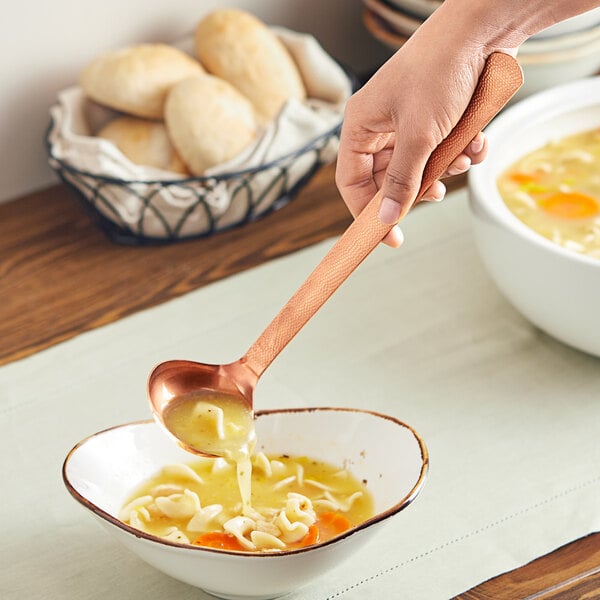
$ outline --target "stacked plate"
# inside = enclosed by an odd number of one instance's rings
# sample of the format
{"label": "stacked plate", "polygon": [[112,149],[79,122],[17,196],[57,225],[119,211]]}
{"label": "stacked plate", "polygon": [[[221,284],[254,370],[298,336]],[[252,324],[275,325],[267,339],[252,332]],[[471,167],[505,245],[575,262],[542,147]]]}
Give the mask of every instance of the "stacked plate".
{"label": "stacked plate", "polygon": [[[531,37],[520,47],[518,59],[524,71],[525,83],[517,95],[517,99],[558,84],[596,74],[600,71],[600,7],[592,10],[552,26]],[[364,4],[363,21],[365,26],[374,37],[394,50],[400,48],[406,41],[431,14],[442,5],[443,0],[363,0]]]}

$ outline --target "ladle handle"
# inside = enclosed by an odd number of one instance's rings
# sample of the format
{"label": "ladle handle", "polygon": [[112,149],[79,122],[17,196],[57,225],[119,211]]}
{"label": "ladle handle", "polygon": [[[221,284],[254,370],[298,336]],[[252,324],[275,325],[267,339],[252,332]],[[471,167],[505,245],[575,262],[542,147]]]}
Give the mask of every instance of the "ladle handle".
{"label": "ladle handle", "polygon": [[[293,296],[267,327],[241,360],[251,369],[258,378],[289,342],[389,232],[393,226],[379,221],[378,212],[381,199],[378,192],[342,235]],[[425,167],[421,187],[415,200],[420,198],[423,193],[433,182],[441,177],[452,162],[508,101],[522,84],[522,73],[518,61],[506,54],[498,52],[489,55],[471,100],[457,125],[432,153]]]}

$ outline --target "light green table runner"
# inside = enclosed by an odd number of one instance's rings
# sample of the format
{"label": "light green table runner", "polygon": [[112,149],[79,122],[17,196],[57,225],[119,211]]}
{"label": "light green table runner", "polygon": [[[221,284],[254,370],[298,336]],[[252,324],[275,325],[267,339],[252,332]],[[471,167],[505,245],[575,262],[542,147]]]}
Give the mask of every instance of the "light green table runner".
{"label": "light green table runner", "polygon": [[[465,192],[456,192],[440,205],[413,212],[403,225],[407,243],[399,250],[378,248],[264,374],[255,394],[257,407],[324,405],[362,407],[393,414],[415,427],[427,442],[431,459],[430,477],[420,497],[405,511],[390,521],[373,543],[335,571],[292,595],[289,600],[445,599],[600,528],[600,361],[559,344],[530,326],[501,297],[483,269],[472,240]],[[80,438],[114,424],[150,417],[145,396],[145,378],[155,363],[175,357],[222,363],[239,358],[332,244],[327,242],[228,279],[97,330],[0,369],[0,458],[2,465],[0,596],[6,600],[79,600],[112,598],[197,600],[209,597],[152,569],[124,549],[86,515],[62,487],[60,468],[67,452]]]}

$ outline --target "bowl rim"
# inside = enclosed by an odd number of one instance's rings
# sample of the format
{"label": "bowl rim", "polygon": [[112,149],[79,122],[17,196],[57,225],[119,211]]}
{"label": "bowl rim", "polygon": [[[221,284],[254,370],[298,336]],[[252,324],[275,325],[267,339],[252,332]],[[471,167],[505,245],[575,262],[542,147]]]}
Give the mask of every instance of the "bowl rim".
{"label": "bowl rim", "polygon": [[594,7],[547,27],[531,36],[536,39],[548,39],[558,37],[572,33],[584,31],[600,23],[600,7]]}
{"label": "bowl rim", "polygon": [[296,549],[270,552],[234,551],[173,542],[131,527],[99,507],[77,491],[69,479],[67,472],[69,461],[78,449],[92,439],[113,430],[139,425],[157,425],[153,419],[145,419],[111,426],[87,436],[72,447],[63,462],[62,471],[63,483],[73,498],[92,513],[123,531],[140,539],[174,548],[213,553],[220,555],[242,556],[260,559],[282,557],[314,551],[339,542],[357,533],[398,513],[410,505],[420,492],[427,478],[429,466],[429,454],[423,439],[411,426],[391,415],[365,409],[317,406],[319,407],[286,408],[258,410],[254,413],[256,418],[280,413],[319,412],[351,412],[365,414],[388,420],[408,430],[418,443],[421,455],[421,466],[418,479],[409,492],[398,502],[388,509],[379,513],[344,532],[324,542]]}
{"label": "bowl rim", "polygon": [[557,49],[541,52],[527,52],[519,53],[517,57],[522,66],[532,66],[563,63],[570,62],[596,54],[600,48],[600,25],[597,30],[598,35],[592,40],[588,44],[561,49]]}
{"label": "bowl rim", "polygon": [[393,8],[387,0],[363,0],[363,5],[368,9],[375,14],[391,28],[400,35],[411,36],[422,25],[423,19],[411,13],[398,8]]}
{"label": "bowl rim", "polygon": [[[467,180],[471,206],[476,203],[493,216],[495,220],[522,239],[544,250],[553,252],[566,259],[597,268],[600,267],[600,261],[596,258],[564,248],[534,231],[526,225],[508,209],[497,188],[496,179],[490,176],[493,172],[493,158],[496,146],[510,139],[510,133],[531,122],[532,116],[536,116],[545,122],[580,109],[596,106],[600,107],[600,75],[581,79],[550,88],[534,94],[505,109],[484,131],[490,145],[490,151],[486,160],[470,169]],[[513,162],[525,154],[516,154]],[[586,131],[585,125],[580,131]],[[598,94],[589,93],[596,90]],[[535,125],[541,122],[536,120]]]}
{"label": "bowl rim", "polygon": [[520,57],[532,55],[532,56],[543,55],[559,55],[566,53],[577,51],[588,51],[589,48],[594,48],[600,36],[600,21],[586,28],[548,37],[537,38],[534,36],[529,37],[521,46],[519,50]]}
{"label": "bowl rim", "polygon": [[[395,7],[401,11],[413,15],[425,18],[430,15],[443,4],[443,0],[386,0],[387,3]],[[416,11],[420,11],[420,15],[415,15]]]}

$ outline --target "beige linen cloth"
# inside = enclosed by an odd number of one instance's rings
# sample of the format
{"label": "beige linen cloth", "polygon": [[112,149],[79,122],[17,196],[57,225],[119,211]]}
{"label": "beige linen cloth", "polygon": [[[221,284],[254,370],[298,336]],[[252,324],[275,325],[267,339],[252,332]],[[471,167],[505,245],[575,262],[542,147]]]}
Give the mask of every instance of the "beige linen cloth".
{"label": "beige linen cloth", "polygon": [[[393,414],[416,428],[428,445],[431,461],[429,479],[417,500],[383,527],[373,541],[332,572],[289,596],[289,600],[443,600],[600,528],[600,360],[568,348],[532,327],[503,299],[483,269],[472,240],[465,192],[451,194],[443,204],[418,208],[404,221],[405,245],[399,251],[379,246],[264,374],[256,392],[256,404],[263,408],[319,405],[359,407]],[[60,470],[67,451],[81,438],[111,425],[149,417],[144,384],[151,368],[160,361],[179,357],[218,363],[238,359],[333,243],[329,241],[269,263],[99,329],[0,369],[0,458],[2,465],[0,596],[4,599],[81,600],[107,598],[200,600],[209,596],[158,572],[124,549],[70,497],[62,485]]]}

